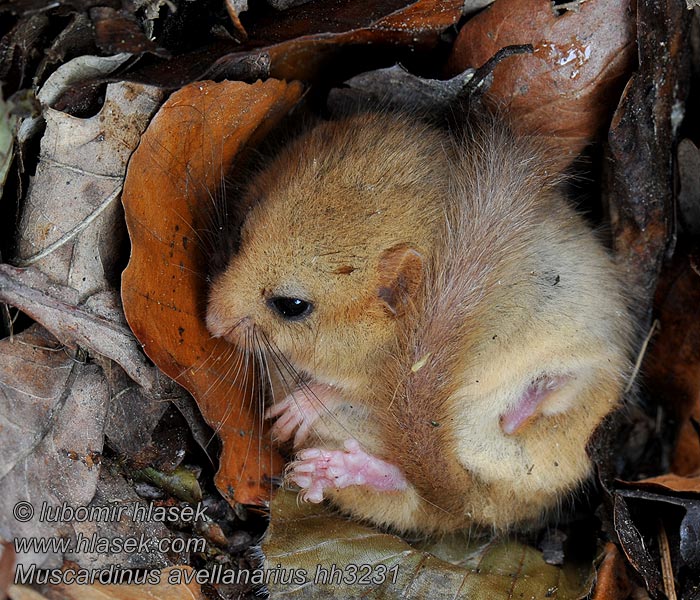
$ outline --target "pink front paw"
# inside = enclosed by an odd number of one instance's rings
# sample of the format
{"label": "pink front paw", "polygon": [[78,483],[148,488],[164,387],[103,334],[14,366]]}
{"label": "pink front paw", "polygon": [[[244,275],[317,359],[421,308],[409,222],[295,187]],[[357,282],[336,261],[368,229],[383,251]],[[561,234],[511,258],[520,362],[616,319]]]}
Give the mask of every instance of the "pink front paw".
{"label": "pink front paw", "polygon": [[407,482],[402,473],[396,466],[364,452],[355,439],[349,439],[344,444],[345,450],[323,450],[316,448],[304,450],[298,454],[298,459],[290,465],[287,477],[302,489],[300,496],[302,500],[318,503],[322,501],[326,489],[341,489],[356,485],[363,485],[377,491],[397,491],[407,488]]}

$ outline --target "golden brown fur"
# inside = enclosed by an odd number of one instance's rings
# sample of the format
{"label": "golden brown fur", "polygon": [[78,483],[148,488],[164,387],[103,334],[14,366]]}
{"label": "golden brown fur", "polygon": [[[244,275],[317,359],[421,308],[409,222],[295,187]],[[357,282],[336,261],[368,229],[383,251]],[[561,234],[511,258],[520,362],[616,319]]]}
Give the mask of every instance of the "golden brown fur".
{"label": "golden brown fur", "polygon": [[[590,469],[585,444],[600,421],[618,406],[630,365],[631,319],[622,295],[619,272],[592,232],[561,195],[545,154],[530,141],[514,138],[498,125],[484,125],[459,139],[401,116],[365,114],[319,125],[296,140],[254,180],[248,193],[258,200],[242,227],[241,249],[212,287],[207,322],[212,332],[242,346],[253,323],[308,381],[330,385],[342,399],[320,418],[305,445],[339,450],[349,436],[356,438],[367,451],[400,467],[410,484],[406,491],[377,492],[358,486],[329,492],[335,504],[356,516],[403,530],[431,533],[478,525],[504,529],[535,520],[588,477]],[[513,434],[504,434],[499,420],[539,376],[564,376],[568,382],[545,398],[535,415]],[[299,295],[314,301],[315,312],[303,323],[280,323],[263,302],[272,294]]]}

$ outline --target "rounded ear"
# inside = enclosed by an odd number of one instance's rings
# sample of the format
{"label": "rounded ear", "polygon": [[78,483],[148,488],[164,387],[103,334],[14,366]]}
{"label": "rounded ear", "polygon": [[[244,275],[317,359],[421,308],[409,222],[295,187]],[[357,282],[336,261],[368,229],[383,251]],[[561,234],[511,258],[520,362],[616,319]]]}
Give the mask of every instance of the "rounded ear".
{"label": "rounded ear", "polygon": [[407,244],[402,243],[385,250],[380,257],[379,266],[379,280],[378,297],[384,302],[389,313],[395,317],[403,314],[411,298],[417,291],[422,282],[423,276],[423,258],[421,254]]}

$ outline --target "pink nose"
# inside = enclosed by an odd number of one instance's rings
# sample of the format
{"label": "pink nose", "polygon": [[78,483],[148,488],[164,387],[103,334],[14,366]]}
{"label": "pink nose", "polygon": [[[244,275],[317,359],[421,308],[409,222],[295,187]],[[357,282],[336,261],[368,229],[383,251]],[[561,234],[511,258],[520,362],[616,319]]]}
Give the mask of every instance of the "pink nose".
{"label": "pink nose", "polygon": [[248,316],[233,320],[229,318],[217,311],[209,310],[206,317],[206,324],[207,328],[213,337],[218,338],[223,337],[228,339],[233,342],[241,332],[244,332],[251,327],[252,321]]}

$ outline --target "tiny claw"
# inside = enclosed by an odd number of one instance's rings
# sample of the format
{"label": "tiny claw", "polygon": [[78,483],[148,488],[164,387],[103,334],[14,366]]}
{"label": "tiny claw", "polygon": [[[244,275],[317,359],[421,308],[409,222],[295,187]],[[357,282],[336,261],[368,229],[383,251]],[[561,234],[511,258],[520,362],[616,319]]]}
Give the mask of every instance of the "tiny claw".
{"label": "tiny claw", "polygon": [[302,460],[308,460],[316,458],[319,458],[323,456],[323,451],[317,448],[309,448],[299,452],[298,457]]}
{"label": "tiny claw", "polygon": [[296,449],[306,440],[316,421],[342,401],[337,391],[332,387],[316,383],[311,383],[298,388],[279,402],[275,403],[266,409],[264,419],[278,419],[270,429],[274,439],[279,442],[286,442],[293,438],[293,444]]}
{"label": "tiny claw", "polygon": [[302,488],[309,488],[312,483],[312,478],[307,476],[299,475],[294,474],[291,478],[291,482],[292,481],[297,485]]}

